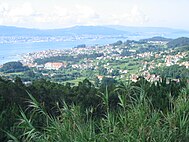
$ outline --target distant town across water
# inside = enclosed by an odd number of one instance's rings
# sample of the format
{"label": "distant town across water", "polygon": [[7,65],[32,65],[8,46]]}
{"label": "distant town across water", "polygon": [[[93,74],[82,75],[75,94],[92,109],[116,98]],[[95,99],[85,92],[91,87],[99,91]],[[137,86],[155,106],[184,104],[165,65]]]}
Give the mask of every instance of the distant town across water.
{"label": "distant town across water", "polygon": [[121,39],[115,38],[109,38],[105,39],[87,39],[70,41],[52,42],[32,42],[14,43],[1,43],[0,46],[0,65],[10,61],[15,61],[20,60],[21,55],[24,54],[34,52],[42,51],[51,49],[69,49],[81,44],[86,44],[87,46],[98,45],[103,45],[113,43],[119,40],[127,40],[127,38],[119,38]]}

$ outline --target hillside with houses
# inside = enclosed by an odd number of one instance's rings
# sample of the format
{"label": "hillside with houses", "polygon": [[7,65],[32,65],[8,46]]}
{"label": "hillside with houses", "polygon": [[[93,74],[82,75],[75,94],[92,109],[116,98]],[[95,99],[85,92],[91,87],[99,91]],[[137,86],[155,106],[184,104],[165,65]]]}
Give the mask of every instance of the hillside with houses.
{"label": "hillside with houses", "polygon": [[[62,83],[66,81],[74,84],[85,78],[95,81],[97,79],[102,80],[103,77],[108,78],[112,78],[116,80],[129,80],[136,81],[138,77],[142,76],[151,81],[155,81],[159,80],[161,75],[173,79],[177,79],[180,77],[175,78],[174,73],[162,73],[161,70],[166,67],[167,68],[177,65],[177,68],[181,68],[185,75],[181,77],[188,78],[189,67],[188,52],[189,44],[187,45],[188,38],[170,39],[163,38],[157,37],[152,38],[136,41],[132,40],[122,41],[118,41],[115,43],[109,44],[102,46],[83,46],[75,48],[62,50],[48,50],[39,52],[29,53],[22,56],[21,63],[25,66],[29,67],[30,70],[22,71],[19,75],[25,82],[32,81],[32,79],[44,78],[53,81]],[[1,74],[3,74],[9,78],[14,78],[15,74],[15,71],[11,73],[7,74],[3,69],[4,64],[1,69],[2,70]],[[184,40],[185,44],[181,46],[175,46],[181,44],[178,44]],[[28,76],[32,73],[32,77]]]}

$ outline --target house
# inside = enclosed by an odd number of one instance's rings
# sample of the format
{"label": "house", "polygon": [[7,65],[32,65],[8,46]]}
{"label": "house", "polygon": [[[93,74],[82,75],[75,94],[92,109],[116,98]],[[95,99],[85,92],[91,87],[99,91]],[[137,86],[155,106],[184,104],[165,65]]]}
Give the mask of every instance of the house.
{"label": "house", "polygon": [[46,63],[44,68],[50,70],[58,70],[63,67],[67,67],[66,66],[64,63],[56,62],[52,63],[54,62],[50,62]]}
{"label": "house", "polygon": [[32,84],[32,81],[27,81],[23,82],[24,85],[28,86]]}
{"label": "house", "polygon": [[44,69],[44,65],[36,65],[36,68],[39,70],[43,70]]}
{"label": "house", "polygon": [[128,70],[120,70],[119,72],[123,74],[127,74],[128,72]]}
{"label": "house", "polygon": [[98,75],[97,77],[100,81],[105,77],[103,76]]}

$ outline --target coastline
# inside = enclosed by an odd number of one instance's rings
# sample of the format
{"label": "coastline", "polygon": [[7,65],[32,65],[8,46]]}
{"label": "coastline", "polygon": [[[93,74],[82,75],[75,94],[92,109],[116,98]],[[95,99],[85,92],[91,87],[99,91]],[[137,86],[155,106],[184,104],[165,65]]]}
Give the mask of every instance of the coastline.
{"label": "coastline", "polygon": [[29,43],[25,42],[21,43],[14,43],[0,44],[1,53],[0,54],[0,65],[12,61],[17,61],[21,60],[21,56],[24,54],[25,54],[44,51],[49,50],[58,50],[71,49],[81,44],[86,44],[87,46],[104,45],[108,44],[113,43],[119,40],[126,40],[126,38],[109,38],[105,39],[88,39],[71,41],[59,42],[34,42]]}

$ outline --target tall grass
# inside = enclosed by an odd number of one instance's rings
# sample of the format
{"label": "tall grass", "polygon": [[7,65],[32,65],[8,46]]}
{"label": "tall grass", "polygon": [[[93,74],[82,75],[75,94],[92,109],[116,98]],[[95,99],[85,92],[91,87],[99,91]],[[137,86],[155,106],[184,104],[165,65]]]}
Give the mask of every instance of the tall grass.
{"label": "tall grass", "polygon": [[[109,93],[107,88],[105,94],[101,94],[98,96],[102,99],[104,108],[105,108],[104,116],[99,118],[93,118],[91,114],[93,113],[94,108],[86,109],[86,111],[82,111],[80,106],[74,105],[69,106],[64,102],[63,107],[58,110],[62,113],[58,117],[54,117],[47,113],[43,107],[30,95],[29,108],[32,111],[29,117],[25,115],[24,111],[20,112],[21,116],[20,121],[16,127],[14,131],[18,131],[23,135],[16,135],[8,133],[11,139],[19,141],[34,142],[111,142],[109,141],[116,142],[174,142],[178,141],[187,142],[189,139],[189,86],[182,89],[178,98],[174,99],[170,96],[169,100],[172,105],[171,110],[164,112],[160,110],[154,109],[150,99],[145,95],[145,91],[141,88],[132,88],[125,85],[117,89],[121,89],[125,93],[118,94],[119,98],[119,104],[118,108],[114,111],[110,109],[109,98]],[[38,119],[42,118],[44,124],[40,127],[35,125],[35,119]],[[139,97],[132,98],[130,93],[136,93]]]}

